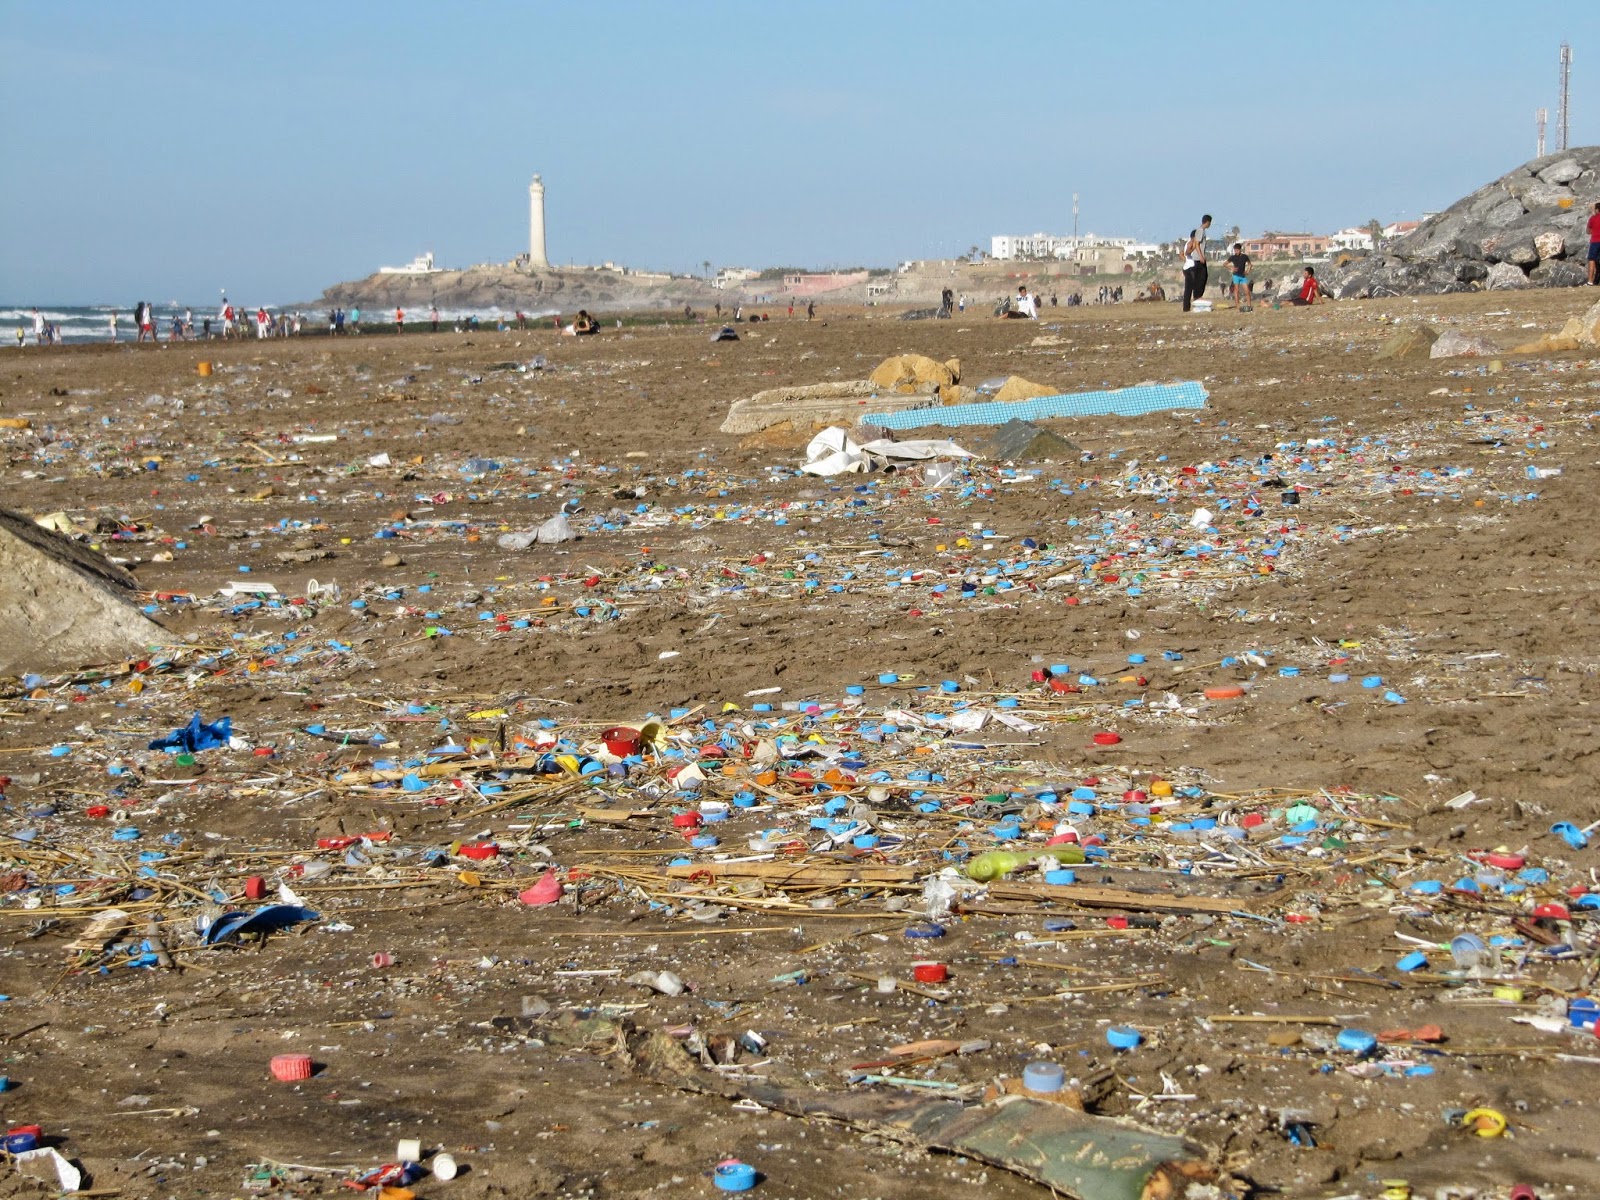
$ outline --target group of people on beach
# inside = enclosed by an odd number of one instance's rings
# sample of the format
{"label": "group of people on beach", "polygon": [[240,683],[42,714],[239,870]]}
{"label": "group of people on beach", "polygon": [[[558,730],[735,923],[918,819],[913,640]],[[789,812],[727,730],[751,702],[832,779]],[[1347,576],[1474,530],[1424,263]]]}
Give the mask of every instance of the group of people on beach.
{"label": "group of people on beach", "polygon": [[[1184,246],[1182,311],[1191,312],[1193,302],[1202,299],[1208,285],[1207,234],[1213,218],[1210,214],[1204,214],[1198,227],[1190,231]],[[1236,241],[1226,259],[1230,272],[1224,291],[1242,313],[1254,310],[1254,282],[1251,258],[1244,251],[1243,243]],[[1317,277],[1314,266],[1304,265],[1298,294],[1286,298],[1285,302],[1293,306],[1310,306],[1331,298],[1331,294]],[[1263,296],[1271,292],[1273,283],[1269,279],[1263,286]]]}

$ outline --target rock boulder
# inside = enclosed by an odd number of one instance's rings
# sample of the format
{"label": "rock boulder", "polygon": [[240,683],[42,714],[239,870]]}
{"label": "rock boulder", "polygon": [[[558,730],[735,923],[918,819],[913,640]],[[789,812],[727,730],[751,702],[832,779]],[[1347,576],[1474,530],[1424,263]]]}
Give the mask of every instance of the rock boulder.
{"label": "rock boulder", "polygon": [[1583,273],[1561,269],[1579,257],[1578,247],[1587,245],[1585,222],[1600,194],[1600,146],[1588,146],[1534,159],[1463,198],[1421,224],[1414,232],[1327,273],[1325,281],[1339,298],[1445,293],[1490,288],[1573,286],[1583,281]]}

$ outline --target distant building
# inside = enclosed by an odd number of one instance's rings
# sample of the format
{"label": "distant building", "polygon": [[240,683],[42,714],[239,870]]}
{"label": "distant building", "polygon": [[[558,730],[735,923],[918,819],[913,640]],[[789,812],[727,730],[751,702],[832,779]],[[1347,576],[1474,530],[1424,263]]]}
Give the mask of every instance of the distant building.
{"label": "distant building", "polygon": [[1338,251],[1370,251],[1374,244],[1370,229],[1351,227],[1339,231],[1328,239],[1328,249]]}
{"label": "distant building", "polygon": [[1405,236],[1418,228],[1421,222],[1417,221],[1403,221],[1391,223],[1383,228],[1383,235],[1386,240]]}
{"label": "distant building", "polygon": [[399,275],[426,275],[437,272],[432,252],[430,251],[414,259],[404,266],[398,267],[383,266],[379,268],[378,274]]}
{"label": "distant building", "polygon": [[1135,239],[1099,236],[1091,233],[1078,236],[1061,236],[1037,233],[1030,235],[999,235],[991,237],[991,257],[997,260],[1071,258],[1075,252],[1083,248],[1104,246],[1127,247],[1135,245]]}
{"label": "distant building", "polygon": [[1331,240],[1326,236],[1307,233],[1281,233],[1267,232],[1254,239],[1244,239],[1244,252],[1255,258],[1264,259],[1278,257],[1302,257],[1308,255],[1320,255],[1326,253]]}
{"label": "distant building", "polygon": [[782,283],[782,292],[798,296],[811,296],[833,291],[864,283],[869,277],[869,272],[863,270],[856,272],[842,272],[784,275]]}
{"label": "distant building", "polygon": [[719,289],[725,289],[731,286],[735,286],[759,278],[761,272],[752,268],[732,267],[725,267],[718,270],[712,286]]}

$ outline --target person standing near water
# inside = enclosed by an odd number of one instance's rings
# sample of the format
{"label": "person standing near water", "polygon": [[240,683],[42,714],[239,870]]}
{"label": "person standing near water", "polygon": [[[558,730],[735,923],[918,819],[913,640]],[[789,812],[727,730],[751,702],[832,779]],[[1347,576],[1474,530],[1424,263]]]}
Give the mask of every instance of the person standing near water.
{"label": "person standing near water", "polygon": [[115,344],[117,340],[118,319],[117,314],[114,309],[109,315],[108,320],[109,334],[111,343]]}
{"label": "person standing near water", "polygon": [[1185,246],[1183,272],[1185,285],[1181,311],[1190,312],[1192,301],[1202,298],[1206,289],[1208,276],[1205,249],[1206,236],[1212,221],[1211,214],[1204,214],[1198,230],[1192,230]]}

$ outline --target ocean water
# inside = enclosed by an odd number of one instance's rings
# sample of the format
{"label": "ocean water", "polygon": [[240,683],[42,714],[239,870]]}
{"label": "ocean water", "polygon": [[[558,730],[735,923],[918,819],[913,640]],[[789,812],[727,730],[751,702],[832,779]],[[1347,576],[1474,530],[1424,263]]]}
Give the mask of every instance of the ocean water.
{"label": "ocean water", "polygon": [[[65,344],[104,343],[110,341],[109,318],[113,310],[118,316],[117,342],[135,342],[137,335],[132,304],[123,305],[37,306],[44,321],[57,325]],[[202,336],[204,318],[211,317],[214,336],[221,333],[220,305],[187,305],[152,301],[160,338],[166,341],[174,315],[181,317],[186,309],[191,310],[196,338]],[[33,345],[32,305],[0,304],[0,348],[16,347],[16,329],[20,326],[25,330],[28,347]],[[511,321],[515,312],[498,309],[447,309],[440,307],[441,326],[467,316],[476,316],[482,325],[492,328],[502,317]],[[304,332],[319,333],[327,330],[327,308],[295,308],[305,317]],[[362,310],[361,324],[392,323],[393,309],[373,310]],[[406,325],[416,328],[429,320],[428,308],[406,308]],[[530,322],[548,321],[554,310],[524,313]],[[268,312],[281,311],[269,305]]]}

